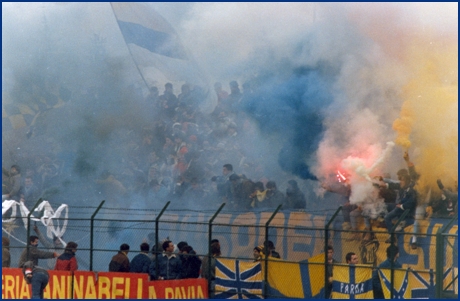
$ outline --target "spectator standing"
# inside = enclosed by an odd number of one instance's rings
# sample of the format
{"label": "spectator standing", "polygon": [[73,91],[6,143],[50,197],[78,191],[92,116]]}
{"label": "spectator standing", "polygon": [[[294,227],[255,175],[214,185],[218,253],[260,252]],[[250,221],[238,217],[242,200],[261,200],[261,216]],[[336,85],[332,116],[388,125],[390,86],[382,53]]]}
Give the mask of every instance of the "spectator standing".
{"label": "spectator standing", "polygon": [[211,254],[208,255],[203,258],[201,274],[201,277],[207,279],[211,284],[211,289],[210,298],[214,298],[215,286],[215,276],[216,258],[220,257],[221,255],[221,250],[220,245],[218,241],[211,241]]}
{"label": "spectator standing", "polygon": [[278,258],[279,259],[281,258],[279,253],[275,251],[275,247],[273,242],[270,240],[266,241],[268,242],[264,242],[264,249],[266,244],[268,247],[268,252],[263,252],[266,253],[268,257]]}
{"label": "spectator standing", "polygon": [[187,245],[184,245],[180,250],[181,254],[182,266],[182,274],[181,278],[183,279],[194,278],[198,278],[200,275],[200,270],[202,262],[202,261],[196,254],[196,253],[191,246]]}
{"label": "spectator standing", "polygon": [[216,177],[212,180],[217,182],[217,189],[219,197],[221,198],[223,202],[227,202],[227,201],[231,200],[231,186],[230,179],[229,181],[230,176],[234,174],[232,164],[223,164],[222,172],[222,176]]}
{"label": "spectator standing", "polygon": [[11,260],[9,248],[10,242],[9,238],[5,237],[2,237],[2,268],[9,268],[11,264]]}
{"label": "spectator standing", "polygon": [[20,193],[20,201],[23,201],[26,206],[26,207],[31,208],[38,200],[40,196],[40,191],[38,187],[35,184],[32,177],[29,176],[24,179],[24,184],[22,189]]}
{"label": "spectator standing", "polygon": [[374,299],[385,299],[383,292],[379,275],[379,269],[386,268],[396,268],[401,269],[402,265],[396,260],[399,256],[399,249],[396,245],[391,245],[386,249],[387,259],[380,264],[377,269],[374,270],[372,276]]}
{"label": "spectator standing", "polygon": [[267,209],[275,209],[278,205],[286,203],[285,202],[285,197],[283,193],[278,190],[275,182],[273,181],[268,181],[266,185],[267,190],[266,195],[266,199],[264,200],[265,206],[263,206]]}
{"label": "spectator standing", "polygon": [[150,248],[149,244],[144,242],[140,246],[140,248],[141,252],[132,259],[130,263],[130,272],[133,273],[149,273],[149,268],[152,261],[148,254]]}
{"label": "spectator standing", "polygon": [[305,209],[306,207],[306,201],[304,193],[298,188],[298,184],[297,181],[293,180],[289,180],[288,182],[288,186],[286,190],[286,208],[284,209]]}
{"label": "spectator standing", "polygon": [[18,267],[22,268],[27,261],[32,261],[34,265],[38,265],[38,259],[44,259],[55,258],[59,256],[56,252],[50,252],[42,251],[38,249],[39,239],[37,236],[30,236],[29,239],[29,244],[23,251],[20,256]]}
{"label": "spectator standing", "polygon": [[109,264],[109,272],[130,272],[130,262],[128,256],[127,256],[129,252],[130,246],[125,243],[120,246],[120,249],[117,254],[113,256]]}
{"label": "spectator standing", "polygon": [[241,210],[242,209],[251,209],[252,198],[251,197],[254,190],[254,183],[251,181],[236,174],[232,174],[229,179],[231,184],[231,196],[232,194],[231,202],[235,209]]}
{"label": "spectator standing", "polygon": [[78,265],[77,260],[75,254],[77,250],[78,244],[72,241],[67,243],[64,253],[60,255],[57,259],[56,264],[54,270],[69,271],[74,271],[78,270]]}
{"label": "spectator standing", "polygon": [[258,246],[254,248],[253,251],[254,262],[256,262],[260,261],[263,257],[263,252],[261,247]]}
{"label": "spectator standing", "polygon": [[326,268],[327,280],[325,295],[326,299],[329,299],[332,291],[333,275],[333,265],[338,262],[333,258],[334,252],[334,248],[330,245],[328,245],[327,250],[327,264]]}
{"label": "spectator standing", "polygon": [[162,244],[163,250],[163,254],[157,257],[159,270],[157,274],[156,267],[156,262],[154,261],[150,264],[149,272],[151,279],[164,280],[168,280],[181,279],[182,271],[182,264],[181,259],[174,253],[174,245],[171,240],[167,240]]}
{"label": "spectator standing", "polygon": [[49,275],[46,269],[35,265],[33,261],[26,261],[23,266],[23,272],[24,278],[27,284],[31,284],[32,290],[32,294],[31,299],[44,299],[44,290],[48,284],[49,280]]}
{"label": "spectator standing", "polygon": [[[39,239],[39,242],[44,245],[47,249],[47,251],[52,252],[61,253],[64,248],[64,247],[59,237],[53,235],[53,242],[48,241],[43,234],[42,234],[37,225],[36,226],[35,224],[33,229]],[[56,258],[52,258],[47,260],[47,265],[48,269],[54,269],[56,264]]]}
{"label": "spectator standing", "polygon": [[354,265],[359,263],[359,260],[357,254],[353,252],[349,252],[348,254],[347,252],[345,259],[346,259],[346,263],[350,265]]}
{"label": "spectator standing", "polygon": [[18,165],[12,165],[9,171],[4,168],[2,168],[3,175],[4,174],[7,178],[7,188],[6,199],[11,200],[19,201],[20,199],[21,182],[21,178],[20,169]]}

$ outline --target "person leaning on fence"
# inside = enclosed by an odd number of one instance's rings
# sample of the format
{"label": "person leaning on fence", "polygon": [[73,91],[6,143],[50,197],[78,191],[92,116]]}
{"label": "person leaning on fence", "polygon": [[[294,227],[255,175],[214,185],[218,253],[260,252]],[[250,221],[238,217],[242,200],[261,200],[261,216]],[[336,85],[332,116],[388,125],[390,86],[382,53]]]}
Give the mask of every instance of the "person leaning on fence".
{"label": "person leaning on fence", "polygon": [[398,268],[399,270],[403,266],[396,260],[399,256],[399,249],[396,245],[391,245],[386,249],[387,259],[380,264],[373,272],[372,276],[374,299],[385,299],[382,288],[379,273],[379,269],[386,268],[391,268],[392,264],[394,268]]}
{"label": "person leaning on fence", "polygon": [[27,261],[32,261],[34,265],[38,265],[38,259],[45,259],[54,258],[60,256],[55,252],[50,252],[42,251],[38,249],[39,238],[33,235],[29,237],[29,246],[24,249],[20,256],[18,267],[22,268]]}
{"label": "person leaning on fence", "polygon": [[64,253],[57,258],[56,264],[54,269],[56,270],[69,271],[74,271],[78,270],[78,265],[75,254],[77,250],[78,244],[72,241],[67,243]]}
{"label": "person leaning on fence", "polygon": [[171,240],[167,240],[163,242],[163,253],[157,257],[158,265],[158,272],[157,274],[156,267],[157,264],[154,259],[150,265],[149,272],[151,279],[162,280],[168,280],[181,279],[182,269],[182,264],[181,260],[178,255],[173,253],[174,251],[174,245]]}
{"label": "person leaning on fence", "polygon": [[48,284],[49,280],[49,275],[47,270],[34,264],[32,261],[28,261],[23,264],[23,268],[22,273],[23,271],[24,278],[27,284],[31,284],[32,292],[31,299],[44,299],[44,290]]}
{"label": "person leaning on fence", "polygon": [[140,248],[141,252],[132,259],[130,263],[130,272],[133,273],[149,273],[149,268],[152,261],[148,254],[150,248],[149,244],[144,242],[140,246]]}
{"label": "person leaning on fence", "polygon": [[127,255],[129,252],[130,247],[129,245],[124,243],[120,247],[120,249],[117,254],[113,256],[109,264],[109,272],[129,272],[130,270],[130,263],[129,259]]}

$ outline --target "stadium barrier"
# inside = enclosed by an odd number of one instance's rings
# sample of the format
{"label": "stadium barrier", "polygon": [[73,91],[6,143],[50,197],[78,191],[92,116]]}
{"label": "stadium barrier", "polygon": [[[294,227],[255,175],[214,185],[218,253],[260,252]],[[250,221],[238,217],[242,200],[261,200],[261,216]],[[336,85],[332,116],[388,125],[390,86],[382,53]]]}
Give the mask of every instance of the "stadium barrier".
{"label": "stadium barrier", "polygon": [[[340,209],[318,212],[308,212],[308,210],[285,211],[278,208],[274,212],[225,210],[225,204],[214,204],[217,209],[181,210],[168,208],[168,203],[162,208],[151,210],[108,207],[102,202],[98,207],[69,207],[69,211],[81,217],[64,218],[46,218],[48,228],[66,224],[65,241],[76,241],[78,245],[77,257],[79,264],[79,270],[102,271],[107,270],[110,259],[118,250],[121,243],[127,243],[131,246],[129,257],[136,255],[141,242],[146,241],[152,246],[168,238],[176,244],[180,241],[187,241],[201,258],[208,256],[211,239],[219,239],[222,251],[222,258],[249,262],[253,261],[252,251],[255,246],[264,246],[264,241],[271,240],[284,262],[299,264],[299,272],[308,260],[318,255],[325,257],[326,245],[332,245],[334,249],[334,258],[339,262],[344,262],[345,253],[352,252],[358,253],[362,266],[370,270],[386,259],[388,231],[377,224],[372,229],[372,239],[366,241],[362,240],[366,234],[363,223],[357,231],[343,230]],[[457,295],[458,245],[458,226],[457,217],[450,219],[422,219],[418,221],[419,232],[414,233],[414,225],[409,225],[397,232],[394,226],[391,240],[400,247],[400,260],[405,270],[411,269],[429,275],[430,270],[437,271],[424,282],[429,290],[435,294],[436,298],[449,298]],[[271,270],[269,264],[274,259],[268,258],[261,261],[262,288],[261,297],[273,297],[277,295],[270,287]],[[13,229],[16,238],[22,238],[22,243],[26,242],[29,234],[33,234],[31,223],[34,217],[29,215],[24,223],[26,231],[20,227]],[[10,247],[13,267],[17,260],[24,246],[13,242]],[[310,280],[325,283],[325,273],[313,273]],[[276,277],[288,279],[289,273],[288,269],[276,269]],[[417,239],[418,248],[414,249],[409,244],[415,235]],[[390,288],[395,285],[394,275],[390,277]],[[303,288],[293,295],[304,294],[307,288]],[[48,268],[53,269],[52,260],[48,260]],[[40,259],[40,265],[44,267],[46,261]],[[207,293],[215,293],[209,286]],[[289,281],[284,284],[294,286]],[[23,217],[17,217],[23,222]]]}

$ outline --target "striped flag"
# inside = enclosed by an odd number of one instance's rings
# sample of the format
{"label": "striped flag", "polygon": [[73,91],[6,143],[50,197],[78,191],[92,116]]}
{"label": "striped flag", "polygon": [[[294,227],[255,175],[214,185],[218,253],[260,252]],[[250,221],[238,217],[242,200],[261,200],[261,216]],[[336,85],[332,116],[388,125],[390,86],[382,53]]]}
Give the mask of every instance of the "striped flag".
{"label": "striped flag", "polygon": [[217,259],[216,262],[215,299],[258,299],[262,298],[262,292],[263,286],[261,268],[261,264],[258,262],[244,262],[239,260],[223,259]]}
{"label": "striped flag", "polygon": [[173,27],[160,15],[146,4],[142,3],[124,2],[110,2],[121,32],[133,58],[144,79],[148,73],[159,71],[163,74],[168,81],[185,81],[194,84],[205,86],[204,76],[197,65],[186,51]]}

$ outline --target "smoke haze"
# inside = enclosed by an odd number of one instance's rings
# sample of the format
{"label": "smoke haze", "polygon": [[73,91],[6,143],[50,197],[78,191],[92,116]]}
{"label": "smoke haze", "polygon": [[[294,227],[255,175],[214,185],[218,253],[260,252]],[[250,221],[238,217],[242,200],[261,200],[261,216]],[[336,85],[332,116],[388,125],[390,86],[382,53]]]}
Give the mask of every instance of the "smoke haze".
{"label": "smoke haze", "polygon": [[[405,167],[402,155],[407,149],[421,177],[419,184],[421,191],[436,187],[436,178],[442,178],[451,187],[458,174],[458,3],[150,3],[152,7],[168,20],[178,33],[185,47],[207,75],[210,85],[219,80],[226,91],[231,80],[237,80],[239,84],[249,83],[257,96],[250,98],[241,108],[252,122],[248,129],[254,134],[250,141],[239,141],[246,155],[260,161],[269,177],[276,179],[282,175],[307,180],[324,180],[341,168],[361,183],[366,180],[355,168],[369,169],[379,160],[369,177],[390,172],[394,178],[397,169]],[[2,131],[2,165],[6,167],[34,154],[59,153],[71,176],[68,181],[73,189],[91,181],[105,170],[116,170],[132,151],[133,139],[129,131],[145,127],[152,122],[139,105],[148,91],[135,67],[108,3],[2,3],[2,102],[24,102],[36,92],[28,88],[44,89],[48,82],[67,89],[73,95],[61,109],[48,111],[37,127],[47,134],[45,142],[39,135],[26,139],[27,128],[19,129],[13,134]],[[162,89],[167,79],[151,75],[146,82]],[[94,94],[90,89],[95,86],[103,87],[103,93]],[[174,83],[175,93],[179,95],[181,83]],[[317,181],[305,181],[309,188],[315,187]],[[386,142],[396,142],[391,152]]]}

